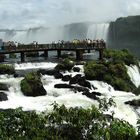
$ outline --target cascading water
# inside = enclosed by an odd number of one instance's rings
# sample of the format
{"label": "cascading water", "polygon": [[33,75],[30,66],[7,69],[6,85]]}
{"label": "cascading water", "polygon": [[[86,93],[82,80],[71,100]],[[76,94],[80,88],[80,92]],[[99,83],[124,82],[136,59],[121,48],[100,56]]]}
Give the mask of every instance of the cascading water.
{"label": "cascading water", "polygon": [[102,39],[107,40],[107,36],[108,32],[109,23],[101,23],[97,24],[93,23],[94,24],[84,23],[78,23],[76,24],[72,24],[61,26],[47,28],[43,27],[33,28],[26,30],[0,30],[0,38],[4,40],[5,41],[14,41],[26,44],[36,41],[39,43],[52,43],[52,41],[65,40],[82,39],[88,38],[93,39]]}
{"label": "cascading water", "polygon": [[130,66],[126,66],[128,70],[128,73],[130,77],[132,82],[134,83],[137,88],[140,86],[140,72],[138,66],[132,65]]}
{"label": "cascading water", "polygon": [[39,43],[52,43],[52,41],[54,41],[63,40],[64,38],[63,31],[63,27],[58,27],[48,28],[38,27],[40,28],[35,28],[27,30],[12,30],[0,31],[0,38],[4,40],[5,41],[11,41],[18,42],[26,44],[31,43],[34,41],[37,41]]}
{"label": "cascading water", "polygon": [[[13,108],[22,107],[24,111],[25,110],[35,110],[39,112],[42,111],[47,111],[45,112],[51,111],[52,108],[51,104],[55,102],[59,104],[64,104],[68,107],[75,107],[79,106],[80,107],[87,108],[94,104],[98,107],[98,102],[87,97],[81,94],[80,92],[76,93],[72,90],[68,89],[58,89],[54,88],[55,83],[56,84],[65,83],[67,84],[69,82],[65,82],[59,79],[55,79],[53,76],[45,75],[41,78],[43,85],[47,92],[47,95],[38,97],[27,97],[23,95],[20,89],[20,82],[23,78],[24,77],[19,78],[15,78],[11,76],[7,75],[1,75],[0,78],[0,83],[5,83],[10,86],[9,87],[9,91],[5,92],[8,96],[8,101],[6,101],[0,102],[0,108],[6,109],[7,108]],[[135,126],[137,121],[138,117],[134,109],[129,106],[130,105],[125,105],[124,102],[129,100],[132,99],[139,98],[134,95],[134,94],[126,92],[119,91],[115,91],[114,88],[106,83],[98,81],[88,81],[98,89],[91,89],[91,91],[99,92],[103,95],[99,98],[103,98],[105,97],[109,99],[109,98],[113,98],[113,99],[116,103],[117,107],[113,108],[111,108],[115,113],[115,117],[126,120],[127,121],[131,124]],[[44,68],[48,69],[56,67],[56,63],[49,63],[45,62],[47,63],[33,63],[15,64],[15,69],[24,71],[23,70],[40,68]],[[73,76],[80,73],[70,71],[72,72],[66,72],[62,74],[64,75],[71,75]],[[79,66],[81,70],[80,74],[84,75],[83,70],[83,66]],[[130,75],[133,76],[135,75]]]}
{"label": "cascading water", "polygon": [[88,30],[87,37],[87,38],[96,40],[97,39],[102,39],[107,40],[108,29],[109,27],[109,23],[95,23],[91,25],[90,26]]}

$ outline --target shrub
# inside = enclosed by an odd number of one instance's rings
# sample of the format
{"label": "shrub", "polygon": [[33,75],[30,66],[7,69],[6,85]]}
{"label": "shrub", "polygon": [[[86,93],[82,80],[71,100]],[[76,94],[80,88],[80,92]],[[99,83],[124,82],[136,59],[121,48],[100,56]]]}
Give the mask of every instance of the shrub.
{"label": "shrub", "polygon": [[67,58],[65,59],[55,67],[55,69],[60,70],[71,70],[74,65],[74,62]]}
{"label": "shrub", "polygon": [[13,66],[12,65],[0,64],[0,74],[14,74],[15,72],[15,70]]}
{"label": "shrub", "polygon": [[121,62],[126,64],[127,65],[132,65],[130,64],[134,65],[138,65],[138,62],[135,56],[132,55],[128,50],[124,49],[125,50],[117,50],[119,51],[113,50],[105,50],[104,53],[104,57],[107,59],[112,59],[113,62],[117,63],[121,63]]}
{"label": "shrub", "polygon": [[87,79],[91,80],[95,79],[98,80],[102,80],[103,75],[106,74],[107,70],[106,66],[102,64],[98,63],[100,64],[94,62],[90,62],[86,64],[84,68],[85,75]]}
{"label": "shrub", "polygon": [[84,71],[86,78],[86,79],[91,80],[98,80],[106,82],[111,85],[117,90],[129,91],[133,91],[136,87],[135,86],[132,82],[127,72],[127,68],[125,67],[124,63],[120,62],[121,63],[107,62],[96,62],[92,61],[94,62],[88,62],[84,67]]}
{"label": "shrub", "polygon": [[[14,140],[23,139],[35,139],[39,140],[48,139],[52,140],[56,139],[63,140],[75,140],[73,139],[80,140],[97,140],[101,139],[108,140],[136,140],[136,132],[135,128],[125,121],[113,118],[109,119],[106,115],[103,114],[103,111],[98,109],[94,106],[93,105],[90,109],[86,109],[75,107],[77,108],[71,108],[67,109],[64,105],[59,106],[55,103],[53,106],[53,111],[46,115],[42,113],[41,114],[37,114],[33,111],[28,112],[30,111],[24,112],[21,109],[21,108],[14,110],[11,109],[0,111],[0,139],[6,140],[7,139]],[[105,105],[110,106],[112,101],[107,102],[104,100]],[[103,109],[104,104],[102,104]]]}

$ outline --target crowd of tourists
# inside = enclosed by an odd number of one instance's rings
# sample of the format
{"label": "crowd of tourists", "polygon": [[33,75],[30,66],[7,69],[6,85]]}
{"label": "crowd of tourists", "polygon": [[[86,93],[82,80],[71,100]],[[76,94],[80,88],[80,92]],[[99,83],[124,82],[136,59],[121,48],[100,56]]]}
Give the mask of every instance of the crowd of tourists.
{"label": "crowd of tourists", "polygon": [[106,44],[104,40],[103,39],[99,40],[84,39],[83,40],[75,39],[71,41],[58,40],[60,41],[56,42],[52,42],[52,44],[59,44],[66,45],[66,46],[70,44],[74,45],[75,47],[77,45],[78,47],[79,44],[84,46],[88,46],[99,47],[100,48],[101,47],[106,48]]}
{"label": "crowd of tourists", "polygon": [[[52,47],[60,47],[58,46],[63,47],[71,47],[69,46],[74,47],[80,47],[78,46],[82,47],[80,46],[85,47],[92,47],[99,48],[103,47],[101,48],[106,48],[106,44],[104,40],[103,39],[99,40],[83,39],[84,40],[75,39],[71,41],[68,41],[60,40],[56,42],[57,41],[50,43],[51,48]],[[15,49],[20,48],[20,46],[21,44],[17,42],[10,41],[6,43],[5,42],[4,48],[7,49]],[[33,42],[28,45],[30,45],[34,48],[37,48],[41,46],[37,41],[33,41]],[[22,45],[24,45],[23,43]]]}

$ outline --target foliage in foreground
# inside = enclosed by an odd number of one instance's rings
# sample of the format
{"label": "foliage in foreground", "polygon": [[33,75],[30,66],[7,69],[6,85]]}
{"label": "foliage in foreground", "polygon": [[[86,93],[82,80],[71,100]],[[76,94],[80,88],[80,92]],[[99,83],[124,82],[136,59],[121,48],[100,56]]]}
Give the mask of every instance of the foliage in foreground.
{"label": "foliage in foreground", "polygon": [[[28,112],[23,112],[20,108],[15,110],[9,110],[1,111],[0,114],[0,139],[5,140],[20,140],[18,139],[27,140],[62,140],[116,140],[134,140],[138,139],[138,137],[134,128],[127,122],[113,118],[113,114],[108,117],[107,115],[103,115],[102,111],[100,111],[94,106],[93,105],[90,109],[86,109],[75,107],[77,108],[71,108],[67,109],[64,105],[60,106],[54,103],[53,107],[53,111],[47,115],[43,114],[43,113],[38,115],[34,111]],[[108,106],[112,104],[112,100],[109,100],[109,102],[104,102],[99,106],[103,109],[108,108]]]}

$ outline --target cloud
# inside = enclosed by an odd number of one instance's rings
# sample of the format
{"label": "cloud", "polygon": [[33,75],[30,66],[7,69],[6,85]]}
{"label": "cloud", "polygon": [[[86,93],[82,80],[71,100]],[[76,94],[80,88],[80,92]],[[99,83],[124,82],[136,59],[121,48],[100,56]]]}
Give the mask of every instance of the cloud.
{"label": "cloud", "polygon": [[126,16],[131,15],[135,15],[140,13],[140,0],[124,0],[126,1],[118,0],[105,0],[107,1],[99,0],[29,0],[0,0],[0,18],[1,20],[0,24],[0,28],[10,28],[23,29],[32,27],[45,26],[45,27],[70,23],[76,22],[87,21],[104,22],[114,20],[118,17]]}

